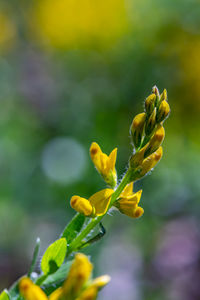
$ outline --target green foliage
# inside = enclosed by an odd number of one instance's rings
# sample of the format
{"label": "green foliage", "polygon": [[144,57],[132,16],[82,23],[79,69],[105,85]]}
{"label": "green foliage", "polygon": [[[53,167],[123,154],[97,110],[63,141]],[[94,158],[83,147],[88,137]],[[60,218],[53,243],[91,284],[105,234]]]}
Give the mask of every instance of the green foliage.
{"label": "green foliage", "polygon": [[41,264],[41,268],[43,272],[45,275],[53,273],[61,266],[65,258],[67,249],[67,242],[65,238],[62,238],[56,241],[48,247],[42,258]]}
{"label": "green foliage", "polygon": [[0,300],[10,300],[10,298],[8,294],[7,290],[4,290],[0,295]]}
{"label": "green foliage", "polygon": [[76,214],[74,218],[71,221],[65,228],[62,234],[62,237],[67,239],[68,244],[70,244],[77,235],[81,230],[86,219],[84,215],[80,214]]}
{"label": "green foliage", "polygon": [[51,292],[52,292],[52,287],[53,285],[54,289],[61,285],[62,283],[66,278],[69,271],[70,267],[72,263],[72,261],[67,261],[69,262],[64,263],[55,273],[50,275],[43,281],[42,286],[45,292],[48,294]]}

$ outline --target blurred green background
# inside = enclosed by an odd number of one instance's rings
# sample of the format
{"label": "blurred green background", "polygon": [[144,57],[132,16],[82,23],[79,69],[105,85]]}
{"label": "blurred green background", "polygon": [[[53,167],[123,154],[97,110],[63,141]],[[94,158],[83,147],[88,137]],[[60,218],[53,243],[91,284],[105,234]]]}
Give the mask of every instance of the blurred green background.
{"label": "blurred green background", "polygon": [[0,290],[6,287],[27,271],[36,238],[40,237],[42,242],[41,255],[48,245],[56,239],[74,213],[69,204],[70,197],[75,194],[87,197],[105,186],[91,163],[88,152],[91,142],[95,141],[100,144],[104,152],[108,154],[114,147],[118,147],[118,157],[117,166],[119,177],[125,172],[131,149],[129,134],[129,127],[134,116],[142,111],[144,100],[155,84],[162,90],[167,87],[171,114],[165,125],[164,157],[153,173],[134,185],[136,190],[143,188],[141,204],[146,212],[140,220],[133,220],[116,212],[105,218],[104,225],[108,232],[102,241],[87,249],[87,254],[92,255],[92,260],[95,264],[95,275],[107,273],[112,276],[112,281],[99,296],[100,300],[114,299],[119,300],[195,300],[200,299],[200,242],[199,223],[200,209],[199,203],[200,189],[199,179],[200,155],[200,0],[41,0],[33,1],[1,0],[0,5],[0,200]]}

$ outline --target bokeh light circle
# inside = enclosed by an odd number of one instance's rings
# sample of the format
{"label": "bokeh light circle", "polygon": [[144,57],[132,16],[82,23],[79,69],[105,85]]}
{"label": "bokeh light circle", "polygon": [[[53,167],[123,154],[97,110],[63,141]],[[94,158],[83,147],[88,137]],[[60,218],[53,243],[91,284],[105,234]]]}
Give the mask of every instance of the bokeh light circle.
{"label": "bokeh light circle", "polygon": [[80,179],[85,169],[86,165],[86,161],[87,159],[85,151],[81,144],[80,144],[75,140],[71,138],[62,137],[58,137],[48,142],[43,151],[42,156],[42,166],[43,170],[47,177],[48,177],[54,181],[64,184],[69,184],[74,182]]}

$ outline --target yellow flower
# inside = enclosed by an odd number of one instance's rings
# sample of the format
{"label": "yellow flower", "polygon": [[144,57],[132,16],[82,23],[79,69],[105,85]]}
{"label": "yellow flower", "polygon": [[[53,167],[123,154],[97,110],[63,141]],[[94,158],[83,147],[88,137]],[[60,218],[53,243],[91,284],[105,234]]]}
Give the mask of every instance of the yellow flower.
{"label": "yellow flower", "polygon": [[31,17],[31,26],[34,32],[42,41],[52,47],[64,49],[75,49],[97,47],[103,49],[115,45],[129,29],[129,21],[124,0],[103,0],[99,1],[89,0],[81,0],[77,1],[71,0],[39,0],[34,2],[33,9],[32,8],[33,14]]}
{"label": "yellow flower", "polygon": [[111,152],[109,156],[108,156],[104,153],[102,151],[100,147],[97,143],[93,142],[90,148],[90,152],[91,158],[94,164],[98,171],[109,186],[114,187],[116,187],[115,186],[117,182],[117,175],[115,167],[117,154],[117,148],[116,148]]}
{"label": "yellow flower", "polygon": [[90,278],[93,267],[88,258],[88,257],[83,254],[79,253],[75,255],[75,259],[71,267],[67,278],[63,285],[63,294],[65,298],[70,297],[68,298],[73,297],[79,294],[83,286],[89,279]]}
{"label": "yellow flower", "polygon": [[111,198],[112,193],[113,195],[114,190],[110,189],[104,189],[92,195],[88,200],[84,198],[77,196],[72,196],[72,197],[70,201],[71,207],[77,211],[87,216],[93,217],[98,216],[105,214],[109,206]]}
{"label": "yellow flower", "polygon": [[36,285],[28,278],[25,277],[20,280],[19,287],[20,292],[25,299],[28,300],[48,300],[48,298],[46,295],[39,286]]}
{"label": "yellow flower", "polygon": [[121,194],[119,199],[116,201],[114,205],[118,208],[121,213],[125,214],[130,217],[135,218],[139,218],[144,212],[143,208],[139,207],[138,204],[140,200],[142,192],[142,190],[139,191],[135,193],[133,191],[133,182],[129,184],[125,187],[125,188]]}
{"label": "yellow flower", "polygon": [[71,267],[67,278],[64,283],[62,287],[61,287],[56,290],[50,295],[49,300],[71,299],[82,300],[92,300],[96,298],[98,291],[110,281],[110,276],[106,275],[99,277],[93,280],[88,284],[91,274],[93,267],[88,258],[83,254],[79,253],[75,255],[75,259]]}

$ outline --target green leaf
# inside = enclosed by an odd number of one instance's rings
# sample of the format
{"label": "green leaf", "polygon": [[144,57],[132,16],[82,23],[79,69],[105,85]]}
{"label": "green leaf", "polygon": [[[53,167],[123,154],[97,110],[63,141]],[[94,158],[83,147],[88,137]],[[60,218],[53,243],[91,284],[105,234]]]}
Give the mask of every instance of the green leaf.
{"label": "green leaf", "polygon": [[4,290],[0,295],[0,300],[10,300],[10,298],[7,290]]}
{"label": "green leaf", "polygon": [[69,262],[64,263],[55,273],[50,275],[44,280],[42,284],[42,288],[47,295],[51,294],[51,293],[62,285],[68,274],[72,263],[72,261],[67,261]]}
{"label": "green leaf", "polygon": [[72,263],[72,261],[67,261],[69,262],[64,263],[55,273],[50,275],[43,281],[42,286],[44,287],[52,284],[56,284],[57,283],[65,280],[69,271],[70,267]]}
{"label": "green leaf", "polygon": [[78,235],[82,228],[86,218],[84,215],[77,213],[73,219],[71,221],[65,228],[63,232],[61,237],[65,237],[67,240],[68,244],[70,244],[77,235]]}
{"label": "green leaf", "polygon": [[67,249],[67,242],[65,238],[62,238],[56,241],[48,247],[42,258],[41,264],[41,268],[43,272],[45,275],[53,273],[61,266],[65,258]]}
{"label": "green leaf", "polygon": [[33,254],[33,256],[30,268],[28,272],[28,277],[30,277],[32,272],[34,271],[34,269],[37,259],[39,251],[40,245],[40,238],[37,238],[36,243]]}

